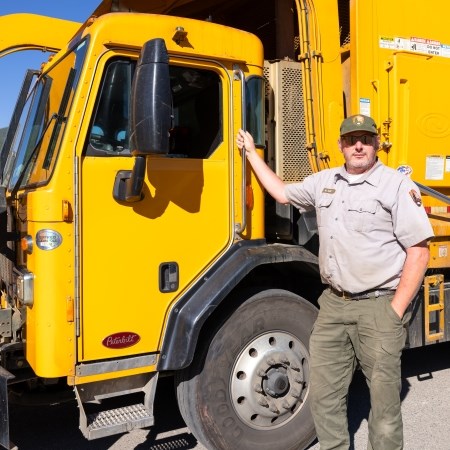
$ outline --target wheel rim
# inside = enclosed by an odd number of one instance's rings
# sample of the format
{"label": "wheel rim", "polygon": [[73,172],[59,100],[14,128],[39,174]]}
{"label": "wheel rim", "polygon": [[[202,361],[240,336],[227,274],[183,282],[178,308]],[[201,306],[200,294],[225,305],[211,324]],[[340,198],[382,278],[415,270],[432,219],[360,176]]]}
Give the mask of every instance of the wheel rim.
{"label": "wheel rim", "polygon": [[237,414],[243,422],[255,429],[264,429],[278,427],[293,419],[300,410],[307,394],[309,383],[309,354],[305,347],[297,337],[285,332],[277,331],[260,335],[249,343],[238,356],[233,369],[231,384],[231,396],[233,405]]}

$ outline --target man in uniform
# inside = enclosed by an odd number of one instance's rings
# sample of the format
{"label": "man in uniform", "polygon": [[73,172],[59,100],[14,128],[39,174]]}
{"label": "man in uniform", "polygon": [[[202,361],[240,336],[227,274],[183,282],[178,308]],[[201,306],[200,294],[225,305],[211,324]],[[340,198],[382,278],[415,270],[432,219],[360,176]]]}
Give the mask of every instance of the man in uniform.
{"label": "man in uniform", "polygon": [[311,369],[311,407],[321,450],[349,448],[347,409],[348,390],[357,364],[361,367],[369,386],[371,403],[368,450],[397,450],[403,448],[403,431],[400,396],[401,384],[401,354],[406,338],[405,324],[411,319],[408,307],[420,288],[429,260],[428,241],[434,234],[422,204],[419,189],[410,179],[378,161],[379,136],[375,122],[368,116],[356,115],[346,118],[341,124],[338,144],[345,160],[345,166],[321,171],[308,177],[301,183],[286,185],[265,163],[255,150],[253,139],[249,133],[240,130],[237,136],[237,145],[246,155],[255,173],[269,194],[278,202],[284,204],[290,203],[301,210],[316,209],[320,243],[319,262],[322,281],[328,286],[319,299],[320,311],[310,339]]}

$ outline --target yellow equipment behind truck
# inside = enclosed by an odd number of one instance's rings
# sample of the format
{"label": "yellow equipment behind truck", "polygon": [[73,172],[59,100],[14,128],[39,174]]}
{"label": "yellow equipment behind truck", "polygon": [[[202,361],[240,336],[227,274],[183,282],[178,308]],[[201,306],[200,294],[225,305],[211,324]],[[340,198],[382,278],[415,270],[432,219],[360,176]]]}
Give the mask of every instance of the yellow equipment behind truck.
{"label": "yellow equipment behind truck", "polygon": [[[304,449],[315,437],[309,406],[309,335],[317,313],[316,301],[322,289],[317,264],[317,233],[314,214],[302,214],[267,197],[234,142],[239,127],[251,131],[263,156],[285,182],[297,182],[316,171],[343,163],[336,144],[340,121],[351,113],[369,114],[379,123],[382,144],[379,159],[417,181],[437,237],[432,242],[430,266],[421,291],[413,302],[408,344],[410,348],[449,340],[447,288],[449,257],[450,115],[447,82],[450,77],[450,33],[446,21],[450,6],[445,0],[432,0],[425,5],[403,0],[204,0],[104,0],[84,25],[27,15],[1,16],[0,56],[22,48],[41,48],[57,52],[38,70],[28,71],[0,155],[0,405],[0,445],[10,449],[8,392],[32,392],[60,382],[73,387],[80,411],[80,428],[88,440],[154,425],[153,401],[160,376],[173,376],[180,410],[193,435],[208,449]],[[25,35],[40,25],[42,32]],[[120,403],[111,410],[111,397]]]}

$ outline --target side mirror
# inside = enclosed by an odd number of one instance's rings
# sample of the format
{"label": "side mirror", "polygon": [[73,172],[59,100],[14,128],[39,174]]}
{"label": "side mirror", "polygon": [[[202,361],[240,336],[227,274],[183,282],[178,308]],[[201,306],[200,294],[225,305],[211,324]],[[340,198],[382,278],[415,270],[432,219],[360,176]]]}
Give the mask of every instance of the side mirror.
{"label": "side mirror", "polygon": [[144,43],[137,65],[132,84],[130,120],[131,129],[130,140],[131,153],[136,157],[134,166],[132,171],[119,171],[116,175],[113,191],[113,197],[118,201],[131,203],[140,201],[142,197],[142,190],[145,177],[146,163],[145,156],[151,154],[167,154],[169,150],[169,132],[172,121],[172,97],[170,85],[169,66],[169,60],[164,40],[157,38]]}
{"label": "side mirror", "polygon": [[132,84],[131,113],[131,125],[130,146],[133,155],[167,154],[169,150],[169,132],[172,121],[172,98],[170,85],[169,66],[167,50],[163,39],[157,38],[144,43],[137,65]]}

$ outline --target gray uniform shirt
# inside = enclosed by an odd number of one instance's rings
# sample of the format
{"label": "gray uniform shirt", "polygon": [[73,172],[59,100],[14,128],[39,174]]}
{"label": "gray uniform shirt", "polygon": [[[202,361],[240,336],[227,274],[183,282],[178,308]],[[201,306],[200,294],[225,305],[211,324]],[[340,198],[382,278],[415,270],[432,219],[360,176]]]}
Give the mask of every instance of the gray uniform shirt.
{"label": "gray uniform shirt", "polygon": [[301,183],[286,185],[285,194],[290,203],[302,211],[316,209],[320,243],[319,256],[319,264],[323,283],[328,284],[337,289],[355,293],[373,289],[397,289],[406,257],[405,249],[433,237],[433,230],[421,202],[419,189],[410,179],[378,161],[369,171],[352,183],[344,167],[324,170],[308,177]]}

